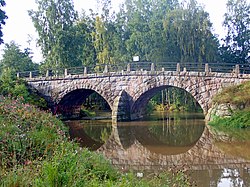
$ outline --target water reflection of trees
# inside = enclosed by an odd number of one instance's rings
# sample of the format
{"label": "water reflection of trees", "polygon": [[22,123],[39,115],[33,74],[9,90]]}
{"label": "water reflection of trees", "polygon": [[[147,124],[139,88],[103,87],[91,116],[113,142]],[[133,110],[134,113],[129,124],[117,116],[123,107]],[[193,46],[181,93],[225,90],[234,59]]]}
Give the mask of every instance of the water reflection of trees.
{"label": "water reflection of trees", "polygon": [[[150,126],[148,128],[149,132],[156,136],[159,141],[165,144],[173,146],[187,146],[192,145],[199,140],[200,137],[204,130],[205,124],[205,123],[202,119],[196,119],[195,116],[185,115],[179,115],[173,114],[171,115],[162,115],[161,120],[152,122]],[[200,116],[197,116],[197,118],[200,118]]]}
{"label": "water reflection of trees", "polygon": [[110,135],[111,135],[112,130],[112,126],[110,121],[108,122],[104,122],[100,121],[98,122],[94,122],[98,124],[94,125],[85,125],[84,128],[85,133],[90,137],[96,141],[103,143],[107,141],[108,140]]}
{"label": "water reflection of trees", "polygon": [[71,121],[65,122],[69,128],[70,139],[75,139],[79,142],[82,147],[86,147],[90,149],[91,150],[96,150],[99,148],[108,140],[112,130],[111,121],[97,121],[85,120],[83,121]]}
{"label": "water reflection of trees", "polygon": [[212,134],[213,134],[215,139],[219,141],[226,141],[224,140],[230,141],[234,141],[241,142],[250,141],[250,129],[244,129],[228,128],[221,126],[209,126],[209,129]]}
{"label": "water reflection of trees", "polygon": [[133,145],[135,141],[139,141],[142,146],[143,146],[152,152],[159,154],[168,155],[173,155],[183,153],[190,149],[199,139],[203,132],[205,127],[205,123],[201,116],[196,119],[186,114],[178,115],[174,114],[169,116],[155,116],[151,118],[144,121],[124,122],[119,122],[117,125],[118,132],[120,141],[124,149],[126,149]]}

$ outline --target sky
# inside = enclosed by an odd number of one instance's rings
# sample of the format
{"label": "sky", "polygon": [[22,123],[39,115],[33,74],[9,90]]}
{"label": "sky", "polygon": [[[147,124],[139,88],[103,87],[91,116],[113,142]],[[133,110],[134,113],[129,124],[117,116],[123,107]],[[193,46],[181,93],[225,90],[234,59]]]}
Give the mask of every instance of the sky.
{"label": "sky", "polygon": [[[32,9],[36,10],[37,6],[34,0],[15,0],[17,1],[9,0],[5,0],[6,6],[2,9],[5,10],[8,17],[6,24],[3,28],[3,39],[5,43],[9,43],[14,40],[16,44],[20,45],[20,48],[23,49],[28,47],[32,49],[33,55],[33,59],[35,62],[39,62],[42,60],[42,56],[40,50],[36,45],[36,40],[38,36],[36,32],[32,22],[29,16],[27,11]],[[214,33],[219,35],[219,38],[221,38],[225,35],[225,31],[222,26],[222,23],[224,19],[223,15],[226,11],[226,4],[227,0],[197,0],[198,2],[205,6],[205,10],[210,14],[210,19],[213,24],[214,28]],[[75,10],[80,11],[83,9],[87,11],[91,8],[96,10],[98,6],[95,0],[74,0]],[[112,0],[113,4],[113,7],[118,7],[122,0]],[[3,52],[4,44],[0,45],[0,59]]]}

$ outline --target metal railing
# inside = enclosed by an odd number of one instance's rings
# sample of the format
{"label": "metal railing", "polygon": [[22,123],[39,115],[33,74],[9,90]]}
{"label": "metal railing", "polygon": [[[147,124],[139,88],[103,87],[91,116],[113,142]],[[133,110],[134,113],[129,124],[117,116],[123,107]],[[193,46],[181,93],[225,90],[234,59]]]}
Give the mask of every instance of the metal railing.
{"label": "metal railing", "polygon": [[160,72],[167,71],[180,72],[184,71],[195,72],[203,72],[207,73],[212,72],[225,73],[246,74],[250,74],[250,64],[241,64],[219,63],[201,63],[187,62],[183,63],[169,62],[159,62],[155,63],[149,62],[131,62],[133,63],[109,64],[104,64],[85,67],[83,66],[77,67],[63,68],[59,68],[49,69],[45,71],[40,70],[21,72],[17,72],[17,77],[22,78],[33,78],[56,77],[65,77],[71,75],[83,75],[87,76],[88,75],[97,76],[103,74],[107,74],[111,72],[117,73],[120,72],[148,71],[153,72]]}

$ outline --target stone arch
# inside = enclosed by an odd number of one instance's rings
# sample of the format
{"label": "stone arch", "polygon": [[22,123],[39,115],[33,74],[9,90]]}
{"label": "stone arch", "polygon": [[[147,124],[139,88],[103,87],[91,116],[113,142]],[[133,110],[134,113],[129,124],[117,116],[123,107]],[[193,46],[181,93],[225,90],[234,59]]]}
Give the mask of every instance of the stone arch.
{"label": "stone arch", "polygon": [[182,86],[178,85],[173,85],[169,84],[167,85],[162,85],[154,87],[150,86],[149,85],[148,89],[143,92],[140,93],[139,97],[135,98],[135,100],[131,108],[131,118],[132,120],[142,118],[145,114],[145,108],[149,100],[158,92],[169,87],[173,87],[178,88],[184,90],[192,95],[202,109],[205,115],[206,111],[206,102],[204,106],[203,100],[204,102],[203,95],[198,93],[197,91],[192,89],[194,91],[188,91],[188,87],[187,87],[183,85]]}
{"label": "stone arch", "polygon": [[113,110],[113,97],[110,97],[110,93],[106,90],[109,90],[104,88],[107,87],[111,87],[107,84],[104,85],[100,83],[102,82],[96,81],[90,81],[82,79],[84,80],[80,82],[76,80],[70,83],[70,87],[69,84],[63,84],[63,85],[58,93],[57,98],[55,99],[57,104],[61,103],[60,102],[65,96],[78,90],[89,90],[93,92],[93,93],[95,92],[101,96],[108,104],[111,110]]}
{"label": "stone arch", "polygon": [[80,113],[80,110],[81,106],[83,103],[91,94],[96,93],[100,96],[107,102],[110,109],[112,110],[112,106],[110,106],[110,104],[103,95],[100,94],[96,91],[92,89],[79,88],[71,91],[66,92],[64,95],[61,95],[60,99],[56,105],[54,114],[55,113],[56,115],[57,113],[62,114],[65,116],[71,116],[75,114]]}

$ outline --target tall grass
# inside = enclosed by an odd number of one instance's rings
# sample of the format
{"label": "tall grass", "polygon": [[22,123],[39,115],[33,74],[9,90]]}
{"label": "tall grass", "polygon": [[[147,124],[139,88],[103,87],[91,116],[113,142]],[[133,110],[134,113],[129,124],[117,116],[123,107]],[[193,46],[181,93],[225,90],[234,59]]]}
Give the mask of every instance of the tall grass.
{"label": "tall grass", "polygon": [[242,105],[246,107],[250,107],[250,80],[239,85],[232,86],[224,88],[219,94],[217,94],[213,100],[215,102],[220,104],[225,103],[230,103],[238,106]]}

